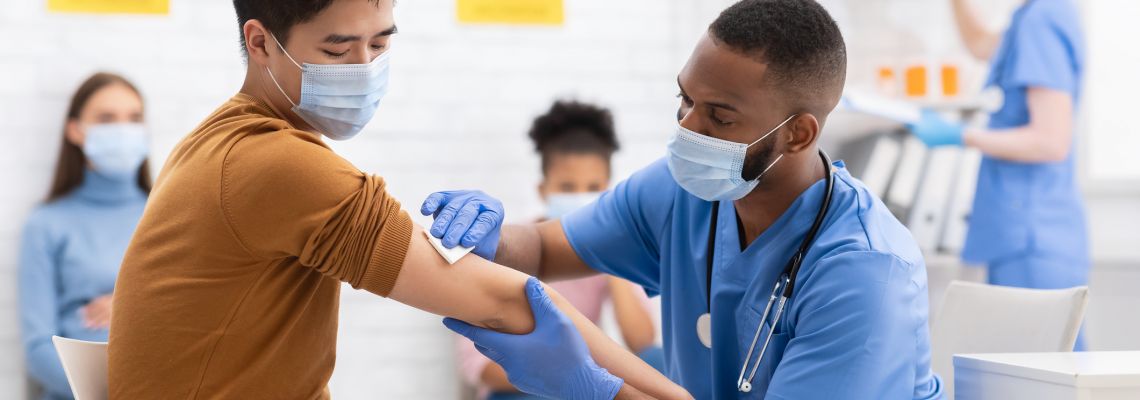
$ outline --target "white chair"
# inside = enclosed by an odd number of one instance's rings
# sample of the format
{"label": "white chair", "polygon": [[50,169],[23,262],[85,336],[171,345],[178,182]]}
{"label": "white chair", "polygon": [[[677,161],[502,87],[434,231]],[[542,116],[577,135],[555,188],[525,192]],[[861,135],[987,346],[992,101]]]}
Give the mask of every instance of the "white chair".
{"label": "white chair", "polygon": [[107,356],[107,342],[91,342],[54,336],[52,338],[74,396],[76,400],[104,400],[108,399]]}
{"label": "white chair", "polygon": [[1024,289],[955,281],[947,288],[941,311],[932,327],[932,369],[942,378],[948,399],[953,399],[953,354],[1037,352],[1067,352],[1073,349],[1087,303],[1087,287],[1053,290]]}

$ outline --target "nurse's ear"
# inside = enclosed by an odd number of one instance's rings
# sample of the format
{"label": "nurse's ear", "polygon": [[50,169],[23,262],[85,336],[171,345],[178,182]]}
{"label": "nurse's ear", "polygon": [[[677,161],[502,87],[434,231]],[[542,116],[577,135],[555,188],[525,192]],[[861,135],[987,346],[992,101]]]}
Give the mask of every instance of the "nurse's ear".
{"label": "nurse's ear", "polygon": [[245,40],[246,51],[248,55],[249,61],[266,68],[269,64],[268,46],[276,46],[276,44],[268,31],[260,21],[256,20],[248,20],[243,27],[243,33]]}
{"label": "nurse's ear", "polygon": [[789,134],[784,136],[785,153],[797,153],[811,150],[818,139],[821,128],[821,123],[813,114],[807,113],[801,113],[788,122],[788,130]]}

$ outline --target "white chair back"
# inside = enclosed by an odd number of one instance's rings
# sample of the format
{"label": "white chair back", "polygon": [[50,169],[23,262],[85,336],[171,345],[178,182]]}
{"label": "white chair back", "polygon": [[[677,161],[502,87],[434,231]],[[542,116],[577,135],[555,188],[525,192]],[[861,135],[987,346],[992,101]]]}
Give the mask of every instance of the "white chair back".
{"label": "white chair back", "polygon": [[955,281],[947,288],[941,311],[932,327],[932,369],[942,378],[948,399],[953,399],[953,354],[1037,352],[1065,352],[1073,349],[1087,303],[1087,287],[1053,290],[1040,290],[1005,287]]}
{"label": "white chair back", "polygon": [[53,342],[57,351],[74,396],[76,400],[106,400],[108,396],[107,357],[107,342],[92,342],[53,336]]}

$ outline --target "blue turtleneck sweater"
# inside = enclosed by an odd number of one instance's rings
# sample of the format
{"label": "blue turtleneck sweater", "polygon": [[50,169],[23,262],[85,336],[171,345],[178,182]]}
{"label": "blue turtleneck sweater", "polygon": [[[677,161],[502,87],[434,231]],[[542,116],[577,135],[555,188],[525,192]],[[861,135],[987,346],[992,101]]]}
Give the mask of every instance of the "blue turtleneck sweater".
{"label": "blue turtleneck sweater", "polygon": [[122,258],[145,206],[146,195],[138,186],[134,176],[112,179],[87,170],[82,185],[67,196],[39,207],[29,217],[23,234],[19,265],[19,294],[23,341],[28,373],[44,387],[48,399],[71,398],[71,391],[51,339],[53,335],[92,341],[107,341],[108,329],[86,329],[80,310],[92,299],[112,293]]}

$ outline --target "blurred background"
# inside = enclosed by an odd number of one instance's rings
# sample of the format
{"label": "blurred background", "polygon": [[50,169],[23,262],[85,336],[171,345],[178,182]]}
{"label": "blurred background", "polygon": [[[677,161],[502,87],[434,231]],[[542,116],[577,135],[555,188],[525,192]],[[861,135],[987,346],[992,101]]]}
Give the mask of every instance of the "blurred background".
{"label": "blurred background", "polygon": [[[731,0],[564,0],[561,21],[530,25],[463,22],[459,17],[456,0],[405,0],[395,6],[400,32],[393,43],[392,89],[374,120],[358,138],[332,147],[362,169],[385,177],[393,194],[417,217],[421,199],[440,189],[479,188],[504,200],[510,220],[531,220],[543,211],[536,190],[540,175],[538,159],[525,135],[531,121],[559,97],[593,102],[613,109],[622,146],[614,161],[618,180],[661,156],[674,126],[677,106],[675,78],[700,34]],[[136,83],[145,96],[155,172],[177,141],[240,87],[244,73],[232,3],[224,0],[169,0],[167,8],[153,14],[73,13],[48,7],[50,1],[0,0],[0,133],[0,292],[0,398],[24,398],[27,388],[19,336],[15,275],[21,225],[32,208],[44,199],[51,180],[67,101],[76,86],[94,71],[119,72]],[[1078,130],[1078,162],[1087,202],[1094,262],[1087,325],[1091,350],[1140,349],[1140,328],[1135,316],[1140,294],[1140,233],[1140,165],[1131,158],[1140,144],[1140,130],[1133,121],[1140,82],[1140,47],[1128,43],[1140,35],[1138,2],[1126,0],[1080,0],[1090,57]],[[966,112],[985,109],[987,100],[979,92],[988,67],[969,58],[954,29],[948,0],[823,0],[844,31],[850,53],[848,88]],[[979,279],[978,271],[957,263],[973,188],[968,179],[972,156],[967,152],[925,154],[907,139],[892,136],[899,126],[840,110],[827,123],[824,147],[849,161],[852,171],[861,174],[915,233],[929,258],[932,306],[936,308],[940,289],[952,278]],[[344,290],[339,345],[355,350],[340,352],[331,390],[335,398],[457,398],[461,390],[455,371],[451,339],[438,318],[371,295]],[[975,2],[990,11],[994,28],[1006,23],[1017,0]],[[892,159],[885,167],[872,160]]]}

